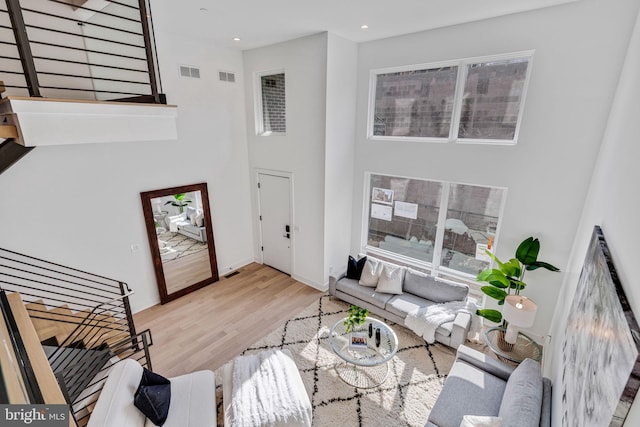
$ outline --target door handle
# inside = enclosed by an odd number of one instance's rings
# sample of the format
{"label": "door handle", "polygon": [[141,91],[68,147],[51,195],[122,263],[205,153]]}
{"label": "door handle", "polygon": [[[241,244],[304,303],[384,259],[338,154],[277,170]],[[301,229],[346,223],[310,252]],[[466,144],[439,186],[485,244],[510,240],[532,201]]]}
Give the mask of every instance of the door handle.
{"label": "door handle", "polygon": [[285,235],[282,237],[287,237],[285,238],[290,239],[290,227],[289,225],[285,225]]}

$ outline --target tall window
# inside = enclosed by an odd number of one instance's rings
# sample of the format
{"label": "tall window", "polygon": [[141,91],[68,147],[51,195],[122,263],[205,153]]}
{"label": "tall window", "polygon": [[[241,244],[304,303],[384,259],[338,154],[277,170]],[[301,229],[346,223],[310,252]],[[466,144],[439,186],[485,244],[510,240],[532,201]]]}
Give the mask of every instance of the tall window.
{"label": "tall window", "polygon": [[286,133],[285,72],[279,72],[277,73],[267,73],[258,75],[259,96],[257,100],[256,117],[257,133],[261,135],[282,134]]}
{"label": "tall window", "polygon": [[369,135],[371,139],[450,141],[463,142],[508,143],[516,142],[530,67],[532,52],[520,53],[415,66],[376,70],[372,71]]}
{"label": "tall window", "polygon": [[484,249],[493,248],[506,190],[501,188],[371,174],[369,184],[368,211],[367,250],[404,261],[448,275],[470,278],[486,268],[490,263]]}

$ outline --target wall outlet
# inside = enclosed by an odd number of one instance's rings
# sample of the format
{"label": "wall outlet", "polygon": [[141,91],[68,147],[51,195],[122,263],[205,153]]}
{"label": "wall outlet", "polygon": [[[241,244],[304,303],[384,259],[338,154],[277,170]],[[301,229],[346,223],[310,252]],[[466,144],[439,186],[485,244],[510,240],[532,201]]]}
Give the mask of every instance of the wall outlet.
{"label": "wall outlet", "polygon": [[140,245],[138,244],[131,244],[130,249],[132,253],[136,253],[140,251]]}

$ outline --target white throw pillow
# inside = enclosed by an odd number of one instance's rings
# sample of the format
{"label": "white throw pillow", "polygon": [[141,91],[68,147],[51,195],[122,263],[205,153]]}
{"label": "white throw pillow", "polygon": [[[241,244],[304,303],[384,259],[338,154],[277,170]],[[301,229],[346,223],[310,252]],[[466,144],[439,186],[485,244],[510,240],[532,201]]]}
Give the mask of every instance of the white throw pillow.
{"label": "white throw pillow", "polygon": [[386,263],[382,263],[382,268],[375,292],[380,292],[394,294],[401,294],[403,293],[402,289],[406,268],[392,264]]}
{"label": "white throw pillow", "polygon": [[204,225],[204,213],[202,210],[198,210],[197,214],[195,218],[196,226],[201,227],[205,226]]}
{"label": "white throw pillow", "polygon": [[498,417],[488,416],[465,415],[459,427],[502,427],[502,418]]}
{"label": "white throw pillow", "polygon": [[378,284],[378,280],[382,270],[382,262],[374,258],[368,257],[362,272],[359,282],[360,285],[368,287],[374,287]]}

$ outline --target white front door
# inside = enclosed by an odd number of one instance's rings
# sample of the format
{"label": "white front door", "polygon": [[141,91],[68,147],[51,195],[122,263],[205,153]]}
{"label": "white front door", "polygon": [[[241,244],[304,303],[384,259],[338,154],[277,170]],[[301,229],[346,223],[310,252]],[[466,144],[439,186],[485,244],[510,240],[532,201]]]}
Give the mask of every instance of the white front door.
{"label": "white front door", "polygon": [[290,177],[273,175],[266,173],[259,173],[258,177],[261,230],[263,263],[279,270],[287,274],[291,274],[291,239],[292,233],[290,195]]}

